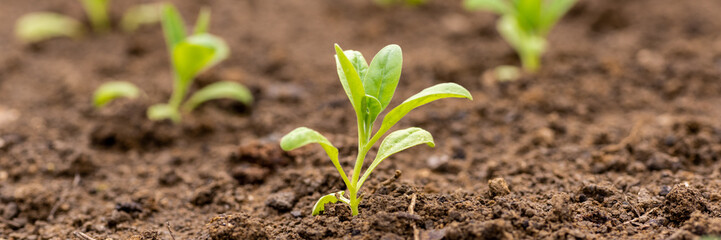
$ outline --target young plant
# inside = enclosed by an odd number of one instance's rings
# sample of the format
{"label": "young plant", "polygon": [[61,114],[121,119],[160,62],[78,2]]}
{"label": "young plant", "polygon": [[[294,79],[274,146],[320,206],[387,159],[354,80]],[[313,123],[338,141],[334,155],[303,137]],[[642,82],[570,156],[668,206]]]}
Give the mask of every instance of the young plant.
{"label": "young plant", "polygon": [[[80,37],[87,29],[77,20],[68,16],[56,13],[48,12],[36,12],[23,15],[16,24],[16,36],[22,41],[26,43],[34,43],[58,37]],[[124,30],[131,31],[137,29],[140,25],[154,23],[159,21],[159,9],[160,4],[155,3],[139,5],[130,9],[125,13],[121,24]],[[109,13],[109,6],[110,0],[80,0],[93,30],[97,33],[103,33],[109,31],[111,28]]]}
{"label": "young plant", "polygon": [[[229,49],[226,43],[221,38],[207,33],[211,13],[206,9],[202,11],[197,20],[193,34],[189,36],[186,33],[185,24],[181,16],[175,7],[169,4],[165,4],[162,9],[162,24],[173,70],[174,86],[170,101],[166,104],[156,104],[149,107],[147,113],[149,120],[160,120],[169,119],[177,123],[181,118],[181,111],[189,112],[202,103],[211,100],[222,98],[230,98],[246,104],[252,103],[253,99],[249,90],[238,83],[222,81],[211,84],[197,91],[185,102],[188,91],[195,77],[202,72],[226,59],[229,54]],[[101,86],[96,92],[94,102],[106,103],[118,97],[130,97],[137,87],[127,82],[123,85],[113,82]],[[108,84],[114,84],[108,88]],[[104,104],[96,104],[97,107]]]}
{"label": "young plant", "polygon": [[329,194],[320,198],[313,208],[312,214],[316,215],[323,211],[325,203],[341,201],[349,206],[354,217],[359,214],[359,204],[362,199],[361,188],[372,172],[383,160],[396,153],[406,149],[424,143],[434,147],[433,139],[430,133],[420,128],[414,127],[396,131],[389,134],[382,142],[373,161],[362,176],[361,173],[366,155],[380,138],[408,113],[412,110],[427,103],[444,98],[463,98],[472,99],[470,93],[460,85],[453,83],[442,83],[423,90],[389,111],[383,119],[379,129],[373,134],[374,122],[381,112],[387,108],[393,96],[401,74],[402,58],[401,48],[397,45],[388,45],[378,52],[369,65],[359,51],[343,51],[336,43],[335,47],[337,71],[342,85],[351,103],[357,118],[358,144],[358,154],[350,179],[346,174],[338,160],[338,149],[331,144],[322,134],[308,128],[301,127],[294,130],[283,137],[280,142],[282,149],[289,151],[313,143],[319,143],[330,158],[345,184],[348,192],[347,197],[344,191]]}
{"label": "young plant", "polygon": [[501,18],[497,25],[497,29],[503,37],[515,50],[519,54],[524,69],[530,72],[535,72],[539,69],[541,56],[545,50],[547,43],[546,38],[550,30],[567,11],[572,7],[576,0],[464,0],[465,9],[474,10],[481,9],[491,11],[501,15]]}

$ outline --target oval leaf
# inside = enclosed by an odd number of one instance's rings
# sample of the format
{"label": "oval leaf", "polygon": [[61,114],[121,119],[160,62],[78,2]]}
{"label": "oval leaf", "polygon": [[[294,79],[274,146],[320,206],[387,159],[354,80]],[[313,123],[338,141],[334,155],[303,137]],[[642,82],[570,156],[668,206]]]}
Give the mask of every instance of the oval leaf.
{"label": "oval leaf", "polygon": [[136,30],[143,25],[156,23],[160,21],[161,17],[161,9],[162,5],[157,3],[151,4],[143,4],[135,6],[126,11],[123,16],[121,22],[121,26],[124,31],[128,32],[132,32]]}
{"label": "oval leaf", "polygon": [[82,0],[81,2],[94,30],[97,32],[104,32],[110,29],[110,23],[108,15],[108,10],[109,0]]}
{"label": "oval leaf", "polygon": [[17,37],[22,41],[26,43],[34,43],[58,37],[80,37],[83,33],[83,26],[79,21],[61,14],[46,12],[37,12],[24,15],[17,21],[15,31]]}
{"label": "oval leaf", "polygon": [[360,52],[352,50],[346,50],[344,52],[347,57],[352,64],[354,68],[359,75],[360,79],[362,80],[364,79],[368,69],[368,63]]}
{"label": "oval leaf", "polygon": [[229,54],[229,49],[223,40],[210,34],[198,34],[190,37],[176,45],[172,53],[174,69],[178,77],[183,84],[186,84],[192,80],[196,75],[226,58]]}
{"label": "oval leaf", "polygon": [[282,137],[280,141],[281,148],[286,151],[290,151],[314,142],[320,144],[327,154],[343,179],[347,186],[351,186],[346,174],[340,165],[338,158],[338,149],[331,144],[323,135],[314,130],[304,127],[299,127]]}
{"label": "oval leaf", "polygon": [[432,135],[425,130],[415,127],[405,129],[396,131],[391,133],[384,139],[379,148],[376,157],[363,175],[358,184],[359,190],[362,184],[376,167],[385,159],[394,154],[414,146],[425,143],[431,147],[435,146]]}
{"label": "oval leaf", "polygon": [[[466,89],[455,83],[442,83],[425,89],[406,100],[398,106],[391,110],[384,118],[379,130],[374,137],[376,140],[392,127],[401,119],[412,110],[418,107],[433,101],[444,98],[466,98],[472,100],[472,97]],[[374,142],[369,143],[373,144]]]}
{"label": "oval leaf", "polygon": [[192,111],[196,107],[204,102],[215,99],[226,98],[233,99],[248,105],[252,103],[253,99],[251,92],[244,86],[238,83],[225,81],[221,81],[209,85],[194,93],[184,104],[184,110],[188,112]]}
{"label": "oval leaf", "polygon": [[343,195],[343,191],[339,192],[326,195],[320,198],[316,203],[313,208],[312,213],[313,216],[319,215],[321,211],[324,211],[324,208],[325,204],[332,203],[336,203],[339,199],[335,196],[338,195]]}
{"label": "oval leaf", "polygon": [[194,30],[194,34],[198,34],[207,33],[209,27],[210,21],[210,9],[206,7],[202,7],[200,12],[196,21],[196,22]]}
{"label": "oval leaf", "polygon": [[117,98],[124,97],[132,99],[136,98],[140,95],[140,90],[136,86],[131,83],[122,81],[116,81],[112,82],[108,82],[102,85],[95,91],[93,101],[94,106],[99,108],[102,107],[111,101]]}
{"label": "oval leaf", "polygon": [[392,44],[385,47],[378,52],[371,62],[367,74],[363,80],[363,86],[365,90],[365,93],[378,99],[381,104],[381,111],[387,107],[393,96],[401,74],[403,58],[402,57],[402,50],[398,45]]}
{"label": "oval leaf", "polygon": [[161,22],[167,45],[167,46],[171,53],[177,43],[178,44],[184,40],[187,35],[184,22],[182,17],[176,8],[172,4],[168,3],[163,5]]}
{"label": "oval leaf", "polygon": [[156,104],[149,107],[147,111],[147,116],[150,120],[157,121],[162,120],[169,119],[176,123],[180,122],[181,117],[177,109],[167,104]]}
{"label": "oval leaf", "polygon": [[359,119],[362,115],[361,108],[362,100],[365,95],[365,91],[359,75],[355,68],[338,44],[335,44],[336,57],[336,61],[337,69],[339,77],[344,89],[350,100],[353,106],[357,116]]}

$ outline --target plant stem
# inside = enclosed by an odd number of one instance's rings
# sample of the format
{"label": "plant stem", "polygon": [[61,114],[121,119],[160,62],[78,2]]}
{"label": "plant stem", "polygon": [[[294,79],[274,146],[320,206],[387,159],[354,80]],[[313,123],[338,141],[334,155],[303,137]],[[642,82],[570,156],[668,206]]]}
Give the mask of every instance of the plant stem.
{"label": "plant stem", "polygon": [[536,73],[540,66],[540,54],[529,51],[526,52],[521,54],[521,59],[523,67],[525,70],[531,73]]}

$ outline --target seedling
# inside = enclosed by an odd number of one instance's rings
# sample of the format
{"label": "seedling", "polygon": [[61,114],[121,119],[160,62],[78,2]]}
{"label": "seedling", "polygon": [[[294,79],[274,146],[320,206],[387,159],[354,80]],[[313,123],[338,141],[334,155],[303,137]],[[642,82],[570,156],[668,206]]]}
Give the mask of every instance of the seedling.
{"label": "seedling", "polygon": [[[251,104],[253,99],[249,90],[238,83],[222,81],[211,84],[195,92],[188,100],[184,101],[195,77],[199,74],[227,58],[230,50],[224,40],[207,32],[209,24],[210,14],[209,10],[203,10],[197,20],[193,34],[189,36],[186,33],[185,24],[181,16],[175,7],[169,4],[164,4],[162,11],[162,24],[173,68],[174,88],[168,104],[157,104],[150,106],[147,112],[148,118],[152,120],[160,120],[169,119],[177,123],[181,118],[181,110],[189,112],[202,103],[213,99],[228,98],[236,100],[246,104]],[[137,87],[124,81],[122,86],[114,82],[102,86],[96,90],[94,102],[96,106],[100,106],[118,97],[126,97],[136,95]]]}
{"label": "seedling", "polygon": [[547,45],[546,37],[551,29],[566,12],[572,7],[576,0],[465,0],[464,4],[466,9],[473,10],[481,9],[491,11],[501,15],[501,18],[497,25],[497,29],[508,43],[512,46],[519,55],[521,59],[524,69],[530,72],[535,72],[539,69],[541,56],[546,49]]}
{"label": "seedling", "polygon": [[383,160],[396,153],[411,147],[425,143],[433,148],[434,142],[430,133],[420,128],[414,127],[396,131],[389,134],[382,142],[373,161],[362,176],[361,173],[366,155],[380,138],[408,113],[412,110],[427,103],[444,98],[465,98],[472,99],[470,93],[460,85],[453,83],[442,83],[423,90],[389,111],[383,119],[379,129],[373,134],[374,122],[379,115],[390,103],[401,75],[402,57],[401,48],[397,45],[388,45],[378,52],[369,65],[359,51],[343,51],[336,43],[335,47],[337,71],[342,85],[349,99],[357,117],[358,137],[358,154],[350,180],[338,161],[338,149],[331,144],[322,134],[308,128],[301,127],[294,130],[283,137],[280,142],[282,149],[289,151],[311,143],[319,143],[327,154],[343,180],[347,188],[348,196],[344,195],[345,191],[328,194],[319,199],[312,210],[312,215],[317,215],[324,210],[325,203],[333,203],[340,201],[350,206],[352,216],[356,216],[359,212],[358,208],[362,197],[360,193],[361,188],[372,172]]}
{"label": "seedling", "polygon": [[[19,19],[16,25],[16,36],[22,41],[26,43],[34,43],[58,37],[70,37],[75,38],[83,35],[86,31],[85,27],[77,20],[68,16],[56,13],[48,12],[36,12],[24,15]],[[159,21],[159,9],[160,4],[155,3],[139,5],[130,9],[125,13],[121,24],[124,30],[131,31],[137,29],[140,25],[154,23]],[[108,11],[110,0],[80,0],[93,30],[97,33],[104,33],[111,29],[110,17]]]}

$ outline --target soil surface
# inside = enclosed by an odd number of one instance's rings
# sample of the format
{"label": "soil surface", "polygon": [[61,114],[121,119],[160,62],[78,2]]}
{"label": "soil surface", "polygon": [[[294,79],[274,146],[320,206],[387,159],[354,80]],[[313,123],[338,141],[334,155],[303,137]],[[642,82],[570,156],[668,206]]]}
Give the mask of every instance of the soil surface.
{"label": "soil surface", "polygon": [[[426,6],[380,8],[368,0],[286,0],[212,0],[175,2],[188,20],[194,19],[200,6],[210,6],[213,12],[211,32],[226,38],[232,49],[231,58],[198,78],[194,89],[219,80],[237,81],[251,88],[257,100],[251,107],[223,100],[207,103],[177,124],[147,121],[144,110],[151,104],[167,101],[171,90],[171,78],[166,50],[159,26],[150,26],[132,34],[116,32],[77,39],[57,39],[26,47],[12,37],[14,21],[25,12],[52,11],[83,19],[83,11],[76,1],[5,0],[0,11],[0,138],[0,239],[75,239],[76,230],[97,239],[171,239],[170,229],[175,239],[421,239],[692,239],[708,235],[721,235],[721,20],[720,0],[581,0],[549,35],[550,46],[539,73],[513,82],[498,83],[486,71],[503,64],[519,65],[516,55],[495,31],[496,15],[462,10],[459,0],[431,0]],[[443,82],[456,82],[471,90],[474,101],[452,99],[431,103],[410,114],[397,128],[415,126],[425,128],[435,136],[436,148],[419,146],[393,156],[378,167],[365,188],[359,217],[351,217],[348,207],[338,204],[327,205],[324,215],[310,216],[311,208],[319,196],[345,188],[324,152],[317,145],[286,153],[278,147],[278,138],[296,127],[307,126],[325,134],[340,149],[342,166],[350,170],[356,152],[355,117],[338,81],[333,60],[333,43],[363,52],[368,60],[383,46],[397,42],[404,50],[403,74],[392,107],[421,89]],[[100,111],[89,104],[93,89],[110,80],[132,81],[146,92],[142,99],[116,101]],[[117,21],[124,10],[145,0],[112,1],[112,16]]]}

